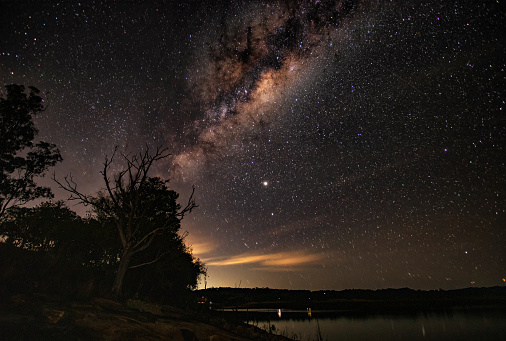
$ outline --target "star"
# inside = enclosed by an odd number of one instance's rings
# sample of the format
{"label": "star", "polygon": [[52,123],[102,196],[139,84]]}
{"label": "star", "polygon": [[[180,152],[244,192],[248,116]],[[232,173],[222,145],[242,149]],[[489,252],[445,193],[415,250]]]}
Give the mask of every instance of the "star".
{"label": "star", "polygon": [[[46,110],[35,122],[40,138],[60,147],[64,161],[54,169],[59,178],[71,173],[82,191],[93,196],[101,189],[102,161],[118,147],[127,153],[137,154],[143,146],[168,146],[173,157],[153,166],[153,175],[168,179],[182,201],[195,188],[198,207],[181,222],[197,257],[208,263],[209,286],[233,286],[240,277],[252,287],[317,290],[321,289],[380,288],[449,289],[468,286],[472,280],[479,286],[504,285],[504,256],[499,252],[506,244],[506,200],[504,152],[506,145],[502,81],[505,66],[502,40],[502,5],[485,1],[480,7],[464,2],[443,2],[435,8],[419,1],[370,1],[366,0],[207,2],[159,2],[156,7],[144,2],[67,2],[26,0],[1,2],[0,22],[5,23],[0,40],[0,78],[4,84],[36,85],[45,95]],[[40,180],[54,189],[56,201],[68,199],[47,178]],[[283,261],[286,266],[284,274],[277,270]],[[87,208],[75,207],[84,216]]]}

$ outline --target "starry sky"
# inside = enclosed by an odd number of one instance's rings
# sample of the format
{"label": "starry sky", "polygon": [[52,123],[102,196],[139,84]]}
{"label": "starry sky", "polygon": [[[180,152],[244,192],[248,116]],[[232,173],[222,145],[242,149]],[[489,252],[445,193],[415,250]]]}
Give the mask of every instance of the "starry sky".
{"label": "starry sky", "polygon": [[[414,1],[408,0],[194,1],[23,1],[5,0],[0,3],[0,83],[34,85],[43,92],[47,110],[36,119],[40,139],[59,145],[64,161],[55,168],[57,178],[71,173],[83,193],[96,193],[101,187],[99,172],[105,156],[113,154],[114,146],[133,153],[163,145],[169,148],[173,156],[157,164],[152,175],[169,178],[183,205],[195,184],[198,208],[181,222],[194,252],[208,267],[207,287],[260,287],[319,290],[323,289],[380,288],[449,289],[476,286],[504,285],[506,278],[506,199],[505,38],[500,32],[506,19],[504,1]],[[69,197],[47,178],[41,181],[52,186],[57,200]],[[83,215],[84,207],[71,206]]]}

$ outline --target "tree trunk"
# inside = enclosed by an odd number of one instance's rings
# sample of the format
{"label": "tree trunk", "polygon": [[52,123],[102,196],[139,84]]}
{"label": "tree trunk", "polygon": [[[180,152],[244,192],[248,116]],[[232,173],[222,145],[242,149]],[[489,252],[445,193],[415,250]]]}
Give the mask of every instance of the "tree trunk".
{"label": "tree trunk", "polygon": [[131,252],[127,250],[127,251],[123,252],[123,254],[121,257],[119,265],[116,274],[112,289],[112,293],[114,298],[116,298],[121,297],[123,280],[128,269],[132,254]]}

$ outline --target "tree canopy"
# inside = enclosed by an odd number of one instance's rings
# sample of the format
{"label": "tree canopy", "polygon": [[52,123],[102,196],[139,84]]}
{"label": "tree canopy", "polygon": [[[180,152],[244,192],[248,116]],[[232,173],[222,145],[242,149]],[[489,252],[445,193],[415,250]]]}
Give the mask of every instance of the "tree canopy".
{"label": "tree canopy", "polygon": [[[179,234],[181,220],[196,207],[192,192],[185,206],[178,204],[179,195],[168,187],[169,181],[148,174],[154,163],[169,156],[166,149],[158,148],[154,151],[146,146],[145,151],[137,154],[125,154],[114,152],[112,156],[105,158],[101,174],[105,188],[93,196],[80,192],[71,175],[59,181],[53,173],[53,180],[71,194],[69,199],[92,207],[93,216],[86,218],[81,217],[67,207],[63,201],[42,203],[30,208],[23,204],[38,198],[53,198],[52,189],[36,184],[36,177],[42,177],[47,170],[62,160],[60,153],[54,144],[36,140],[37,132],[33,118],[45,110],[39,89],[28,86],[28,93],[23,85],[6,85],[0,100],[0,238],[2,242],[14,245],[21,249],[44,253],[44,261],[53,270],[61,267],[72,270],[68,273],[58,273],[56,277],[72,286],[70,272],[78,273],[84,268],[111,283],[114,296],[121,296],[125,275],[133,271],[131,276],[126,277],[127,294],[167,300],[169,294],[196,287],[199,276],[205,273],[205,267],[184,243],[186,234]],[[124,167],[117,168],[117,157],[124,162]],[[110,275],[115,267],[114,281]],[[82,273],[74,278],[83,278]],[[113,173],[112,168],[120,170]]]}
{"label": "tree canopy", "polygon": [[4,215],[8,207],[24,204],[39,197],[52,197],[52,193],[49,187],[40,186],[36,184],[34,179],[44,175],[46,170],[62,160],[60,153],[54,144],[41,141],[33,143],[38,131],[35,127],[33,117],[44,111],[43,100],[39,95],[40,91],[34,87],[29,87],[30,93],[26,94],[24,85],[13,84],[5,86],[6,94],[0,97],[0,220]]}
{"label": "tree canopy", "polygon": [[[149,172],[154,163],[169,156],[166,149],[158,148],[152,153],[147,146],[145,151],[135,155],[120,154],[125,164],[123,169],[114,174],[110,174],[112,165],[117,155],[116,149],[110,158],[106,156],[103,166],[102,175],[105,189],[96,195],[88,195],[79,191],[71,176],[65,177],[63,183],[54,177],[55,181],[64,189],[70,193],[70,200],[74,200],[92,207],[98,219],[105,226],[116,230],[119,241],[118,265],[112,291],[115,296],[121,295],[124,279],[128,269],[137,268],[154,264],[179,252],[190,255],[191,263],[195,265],[193,275],[195,280],[204,270],[199,261],[193,262],[193,258],[184,245],[181,238],[178,234],[180,223],[184,216],[196,207],[192,194],[184,207],[177,203],[178,194],[168,188],[169,181],[156,177],[149,177]],[[171,242],[175,242],[175,247],[170,247]]]}
{"label": "tree canopy", "polygon": [[97,220],[89,218],[83,218],[67,207],[63,201],[45,202],[33,207],[13,207],[9,209],[0,225],[0,234],[4,236],[5,242],[26,249],[34,251],[44,251],[50,253],[53,258],[65,262],[73,262],[92,267],[99,267],[103,264],[112,262],[118,251],[115,245],[115,236],[101,226]]}

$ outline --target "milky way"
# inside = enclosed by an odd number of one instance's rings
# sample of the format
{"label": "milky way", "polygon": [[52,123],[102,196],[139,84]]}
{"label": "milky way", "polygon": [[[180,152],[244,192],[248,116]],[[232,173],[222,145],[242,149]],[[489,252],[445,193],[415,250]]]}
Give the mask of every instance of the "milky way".
{"label": "milky way", "polygon": [[[207,1],[99,2],[1,2],[0,83],[34,85],[43,91],[48,108],[36,122],[41,139],[59,145],[65,161],[55,169],[58,177],[71,173],[83,191],[94,194],[100,187],[100,165],[116,146],[130,153],[165,144],[173,152],[170,159],[158,164],[153,174],[170,179],[172,187],[181,193],[182,203],[195,184],[198,208],[182,221],[195,254],[208,265],[207,286],[226,286],[325,289],[408,287],[426,289],[503,285],[506,280],[506,205],[505,162],[506,123],[504,113],[506,54],[501,29],[506,18],[503,3],[488,1],[479,2],[379,1]],[[48,178],[43,180],[55,189],[56,199],[67,199]],[[74,207],[82,215],[84,207]]]}
{"label": "milky way", "polygon": [[[183,178],[194,179],[209,160],[224,155],[230,156],[234,152],[241,151],[244,146],[244,140],[258,129],[266,129],[280,112],[277,107],[286,93],[291,92],[303,82],[308,82],[307,69],[317,73],[312,65],[324,53],[327,46],[338,46],[343,38],[349,38],[347,34],[353,22],[364,20],[364,11],[371,9],[363,3],[351,1],[289,1],[264,4],[249,4],[238,13],[224,11],[216,33],[205,45],[206,49],[197,62],[197,72],[192,81],[206,109],[204,117],[195,121],[191,127],[196,140],[192,146],[174,158],[173,174],[181,173]],[[228,20],[238,16],[243,20]],[[254,16],[247,17],[248,12],[254,12]]]}

